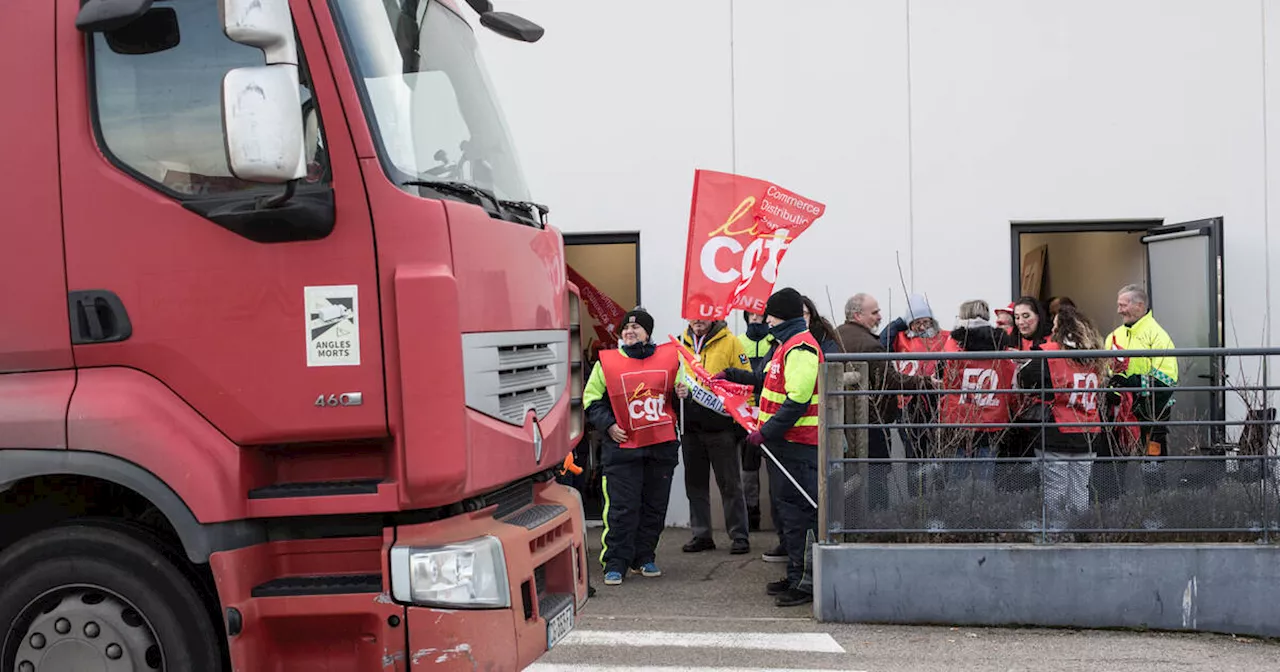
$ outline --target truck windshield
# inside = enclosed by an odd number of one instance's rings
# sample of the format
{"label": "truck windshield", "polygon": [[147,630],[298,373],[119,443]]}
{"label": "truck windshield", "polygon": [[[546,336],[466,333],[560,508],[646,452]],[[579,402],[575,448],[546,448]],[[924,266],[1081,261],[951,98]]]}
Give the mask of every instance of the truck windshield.
{"label": "truck windshield", "polygon": [[530,201],[530,194],[501,111],[496,101],[471,27],[448,7],[433,0],[332,0],[342,31],[384,163],[395,182],[460,182],[480,188],[508,201]]}

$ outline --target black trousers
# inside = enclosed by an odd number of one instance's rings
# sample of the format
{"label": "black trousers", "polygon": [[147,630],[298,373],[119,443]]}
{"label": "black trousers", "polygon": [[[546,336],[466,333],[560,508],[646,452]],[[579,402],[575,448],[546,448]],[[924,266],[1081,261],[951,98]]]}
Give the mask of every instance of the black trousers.
{"label": "black trousers", "polygon": [[[777,483],[777,503],[778,513],[782,521],[783,542],[789,557],[786,577],[793,587],[801,591],[812,592],[812,545],[817,536],[818,512],[775,465],[769,460],[770,484]],[[776,441],[768,445],[781,464],[801,486],[816,503],[818,497],[818,482],[819,468],[816,446]]]}
{"label": "black trousers", "polygon": [[732,540],[748,540],[747,508],[742,484],[740,456],[736,434],[732,429],[718,432],[688,431],[683,435],[682,441],[685,469],[685,485],[690,507],[692,533],[695,538],[712,539],[712,526],[710,478],[713,470],[720,494],[728,534]]}
{"label": "black trousers", "polygon": [[679,442],[669,442],[641,448],[623,449],[611,440],[605,440],[602,447],[603,487],[605,502],[601,560],[605,572],[616,571],[624,574],[628,568],[637,568],[655,560],[655,553],[661,532],[665,525],[673,473],[679,460]]}

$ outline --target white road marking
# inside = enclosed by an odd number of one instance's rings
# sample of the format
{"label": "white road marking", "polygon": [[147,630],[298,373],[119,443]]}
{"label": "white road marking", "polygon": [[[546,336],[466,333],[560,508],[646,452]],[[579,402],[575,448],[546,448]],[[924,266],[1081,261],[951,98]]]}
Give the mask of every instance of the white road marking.
{"label": "white road marking", "polygon": [[606,621],[614,622],[621,621],[679,621],[702,622],[802,622],[813,623],[813,618],[808,616],[786,617],[747,617],[713,616],[663,615],[602,615],[582,614],[578,617],[580,622],[587,620]]}
{"label": "white road marking", "polygon": [[[536,663],[526,668],[524,672],[581,672],[585,670],[596,670],[602,672],[673,672],[679,670],[696,669],[700,672],[830,672],[830,670],[784,668],[726,668],[641,666],[611,666],[588,664],[552,664]],[[866,672],[864,671],[847,671],[851,672]]]}
{"label": "white road marking", "polygon": [[721,648],[743,650],[758,650],[829,653],[846,653],[844,649],[827,633],[761,633],[739,632],[678,632],[575,630],[556,646],[579,646]]}
{"label": "white road marking", "polygon": [[[526,668],[524,672],[581,672],[585,670],[597,670],[603,672],[672,672],[678,670],[696,669],[700,672],[830,672],[830,670],[784,668],[701,668],[646,666],[642,667],[626,666],[609,666],[578,664],[548,664],[536,663]],[[864,671],[847,671],[851,672],[866,672]]]}

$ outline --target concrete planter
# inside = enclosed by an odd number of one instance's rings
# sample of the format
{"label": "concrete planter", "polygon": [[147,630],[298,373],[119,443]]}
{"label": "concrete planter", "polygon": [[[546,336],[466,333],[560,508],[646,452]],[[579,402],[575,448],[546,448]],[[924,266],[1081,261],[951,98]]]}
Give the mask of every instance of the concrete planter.
{"label": "concrete planter", "polygon": [[946,544],[843,544],[815,546],[815,616],[827,622],[973,625],[1021,625],[1102,628],[1118,627],[1198,631],[1280,637],[1280,547],[1248,544],[1067,544],[1056,545]]}

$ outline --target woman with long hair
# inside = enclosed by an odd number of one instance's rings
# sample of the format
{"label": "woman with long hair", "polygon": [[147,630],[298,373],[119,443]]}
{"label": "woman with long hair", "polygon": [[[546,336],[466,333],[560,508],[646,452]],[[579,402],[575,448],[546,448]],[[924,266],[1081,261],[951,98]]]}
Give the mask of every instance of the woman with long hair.
{"label": "woman with long hair", "polygon": [[809,330],[820,345],[824,353],[843,352],[843,347],[837,330],[831,322],[821,315],[812,299],[806,296],[802,296],[802,302],[804,309],[804,318],[809,326]]}
{"label": "woman with long hair", "polygon": [[1015,338],[1012,347],[1019,350],[1039,350],[1041,345],[1047,340],[1052,328],[1052,323],[1043,304],[1035,297],[1023,296],[1014,303]]}
{"label": "woman with long hair", "polygon": [[[1103,440],[1100,423],[1098,386],[1105,377],[1107,360],[1057,357],[1048,359],[1031,361],[1022,368],[1018,375],[1019,386],[1025,389],[1062,390],[1057,392],[1039,392],[1037,401],[1045,408],[1044,419],[1051,424],[1035,437],[1034,448],[1037,457],[1045,460],[1043,489],[1051,524],[1060,527],[1068,522],[1068,515],[1085,509],[1089,502],[1089,486],[1093,461]],[[1072,306],[1063,306],[1054,320],[1050,338],[1039,348],[1046,352],[1101,349],[1102,338],[1087,318]]]}

